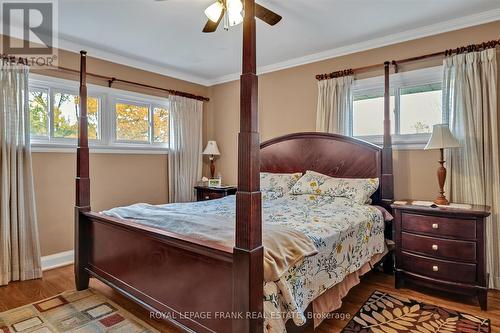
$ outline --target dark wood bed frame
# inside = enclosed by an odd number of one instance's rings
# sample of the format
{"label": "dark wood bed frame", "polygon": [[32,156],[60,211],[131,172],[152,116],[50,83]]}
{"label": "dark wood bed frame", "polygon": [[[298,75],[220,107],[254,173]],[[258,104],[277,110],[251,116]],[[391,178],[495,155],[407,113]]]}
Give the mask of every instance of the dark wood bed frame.
{"label": "dark wood bed frame", "polygon": [[[79,135],[77,153],[76,200],[75,215],[75,276],[77,290],[87,289],[90,277],[97,278],[125,296],[188,332],[263,332],[263,252],[261,234],[261,215],[260,172],[303,172],[310,169],[332,176],[357,178],[380,177],[380,189],[373,197],[374,203],[388,207],[393,198],[392,154],[389,117],[389,63],[385,63],[386,88],[385,95],[384,148],[345,136],[322,133],[301,133],[284,136],[260,144],[258,128],[255,19],[254,14],[254,0],[245,0],[245,18],[243,28],[243,70],[241,84],[240,130],[238,152],[238,189],[236,201],[236,242],[234,248],[228,248],[148,227],[129,221],[108,217],[91,211],[90,202],[89,156],[87,122],[86,51],[81,51]],[[297,329],[289,321],[290,331],[311,330],[311,324]]]}

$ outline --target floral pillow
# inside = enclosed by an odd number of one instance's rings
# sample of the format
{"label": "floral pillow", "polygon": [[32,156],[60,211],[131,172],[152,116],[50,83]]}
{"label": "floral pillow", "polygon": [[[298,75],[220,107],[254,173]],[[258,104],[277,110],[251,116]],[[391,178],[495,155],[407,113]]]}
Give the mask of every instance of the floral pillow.
{"label": "floral pillow", "polygon": [[305,175],[300,178],[295,184],[290,191],[290,194],[294,194],[325,195],[335,197],[342,197],[347,198],[357,203],[362,204],[369,203],[371,195],[373,195],[378,188],[379,184],[379,178],[358,179],[352,178],[337,178],[331,177],[312,171],[307,171]]}
{"label": "floral pillow", "polygon": [[302,175],[302,173],[274,173],[260,172],[260,185],[264,200],[271,200],[283,197],[284,194],[289,193],[291,189],[299,179]]}

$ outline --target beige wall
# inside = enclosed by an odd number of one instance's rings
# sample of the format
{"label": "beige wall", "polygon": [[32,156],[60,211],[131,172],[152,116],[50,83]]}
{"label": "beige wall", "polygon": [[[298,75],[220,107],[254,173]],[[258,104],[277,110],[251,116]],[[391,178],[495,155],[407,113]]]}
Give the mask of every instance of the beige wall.
{"label": "beige wall", "polygon": [[[121,154],[109,154],[97,153],[91,155],[91,204],[94,211],[141,202],[156,204],[165,203],[168,197],[167,166],[167,155]],[[53,254],[73,249],[73,233],[76,162],[75,153],[34,152],[33,157],[33,166],[38,222],[42,256]],[[200,85],[94,58],[89,53],[88,62],[88,72],[124,79],[205,96],[208,96],[208,88]],[[59,66],[75,69],[79,69],[79,54],[59,50]],[[160,91],[116,83],[115,88],[163,97],[168,95]],[[78,80],[78,74],[48,70],[33,70],[34,73],[74,80]],[[106,81],[89,78],[89,83],[107,86]],[[205,103],[204,110],[208,109],[209,103]]]}
{"label": "beige wall", "polygon": [[[99,211],[119,206],[142,202],[158,204],[167,202],[167,155],[145,155],[107,154],[92,154],[90,159],[91,195],[91,205],[94,211]],[[69,153],[33,153],[33,168],[35,184],[35,191],[42,255],[47,255],[73,249],[73,224],[74,216],[76,155]]]}
{"label": "beige wall", "polygon": [[[261,139],[266,140],[281,135],[294,132],[315,130],[317,95],[317,82],[314,76],[317,74],[381,63],[388,60],[404,58],[441,51],[445,49],[499,38],[500,21],[492,23],[367,51],[309,64],[266,74],[259,76],[259,102]],[[211,105],[205,118],[208,136],[218,141],[222,156],[216,163],[225,183],[235,184],[237,179],[237,137],[239,122],[239,81],[228,82],[210,88]],[[433,199],[437,192],[437,183],[435,174],[437,167],[438,153],[434,151],[414,150],[395,150],[394,154],[395,198]],[[438,65],[443,61],[439,59],[411,64],[411,66],[401,67],[402,71]],[[359,77],[364,77],[382,75],[382,71],[363,74]]]}

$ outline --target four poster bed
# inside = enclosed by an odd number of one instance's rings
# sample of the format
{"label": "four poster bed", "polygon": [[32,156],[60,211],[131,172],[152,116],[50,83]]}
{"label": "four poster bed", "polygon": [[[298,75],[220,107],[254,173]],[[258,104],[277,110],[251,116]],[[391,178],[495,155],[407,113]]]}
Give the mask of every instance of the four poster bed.
{"label": "four poster bed", "polygon": [[[379,189],[371,196],[372,204],[388,208],[393,199],[392,153],[389,118],[389,63],[385,63],[386,88],[385,95],[384,148],[345,136],[322,133],[300,133],[287,135],[260,144],[258,129],[255,20],[254,15],[254,0],[245,0],[245,16],[243,38],[243,72],[241,80],[240,128],[238,154],[238,191],[236,197],[205,202],[205,211],[236,206],[236,210],[231,211],[234,239],[231,245],[200,238],[188,236],[149,224],[107,214],[92,212],[90,206],[89,156],[87,126],[86,52],[81,52],[79,137],[77,152],[76,204],[75,234],[76,242],[75,273],[77,290],[88,289],[90,276],[96,278],[147,309],[158,313],[181,329],[190,332],[260,332],[271,329],[264,326],[264,307],[263,294],[267,302],[276,295],[281,296],[284,291],[279,281],[264,281],[264,270],[263,226],[261,216],[268,217],[274,206],[262,205],[259,187],[260,172],[279,173],[303,173],[313,171],[332,177],[379,179]],[[316,304],[324,305],[334,288],[331,272],[329,290],[322,290],[319,298],[323,301],[317,304],[316,299],[304,299],[297,304],[297,312],[314,313]],[[314,329],[314,321],[308,316],[286,321],[287,332],[309,331]],[[363,254],[369,259],[344,274],[343,278],[359,276],[369,263],[383,254],[380,249],[370,252],[366,244]],[[368,204],[357,207],[363,216],[379,216]],[[182,206],[163,205],[152,209],[168,209]],[[370,231],[374,228],[371,220],[363,221]],[[275,295],[264,288],[282,288]],[[349,236],[355,238],[358,234],[350,229]],[[297,271],[305,268],[295,262]],[[334,309],[322,307],[323,313]],[[189,219],[192,209],[184,215]],[[286,285],[290,276],[281,281]],[[384,232],[382,219],[382,242]],[[324,238],[327,244],[330,235]],[[264,229],[264,235],[271,231]],[[384,231],[390,234],[390,228]],[[290,296],[297,296],[291,291]]]}

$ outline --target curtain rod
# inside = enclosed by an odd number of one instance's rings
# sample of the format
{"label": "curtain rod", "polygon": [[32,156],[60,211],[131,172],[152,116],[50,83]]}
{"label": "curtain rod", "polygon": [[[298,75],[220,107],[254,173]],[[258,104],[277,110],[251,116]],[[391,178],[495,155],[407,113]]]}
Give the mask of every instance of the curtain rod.
{"label": "curtain rod", "polygon": [[[121,79],[114,77],[110,77],[98,74],[91,73],[87,73],[87,76],[95,77],[96,78],[105,80],[108,82],[108,86],[111,87],[113,83],[118,82],[130,85],[140,86],[145,88],[154,89],[166,92],[171,95],[175,95],[193,99],[203,101],[209,101],[209,98],[185,92],[169,89],[159,87],[132,81]],[[75,73],[79,73],[80,71],[72,69],[63,67],[57,67],[58,71],[59,70]]]}
{"label": "curtain rod", "polygon": [[[393,60],[391,64],[395,66],[397,72],[398,70],[397,65],[406,63],[418,61],[430,58],[434,58],[440,56],[450,56],[454,54],[468,53],[469,52],[479,51],[483,49],[495,48],[496,46],[500,45],[500,39],[494,40],[477,44],[473,44],[466,46],[459,47],[454,49],[448,49],[444,51],[418,56],[408,58],[399,60]],[[376,64],[360,67],[354,69],[350,69],[332,72],[333,73],[321,74],[315,76],[318,81],[334,78],[336,78],[348,75],[353,75],[359,72],[375,69],[381,69],[384,67],[384,63]]]}
{"label": "curtain rod", "polygon": [[[102,75],[98,74],[91,73],[87,73],[87,76],[89,76],[108,81],[108,86],[111,87],[113,83],[118,82],[130,85],[134,85],[166,92],[171,95],[175,95],[197,100],[204,101],[209,101],[209,98],[185,92],[169,89],[159,87],[141,83]],[[0,56],[3,61],[18,63],[29,66],[27,59],[26,61],[22,58],[17,58],[10,56],[10,57],[2,54]],[[40,70],[57,70],[80,74],[80,71],[69,68],[63,67],[57,66],[59,67],[43,68]]]}

